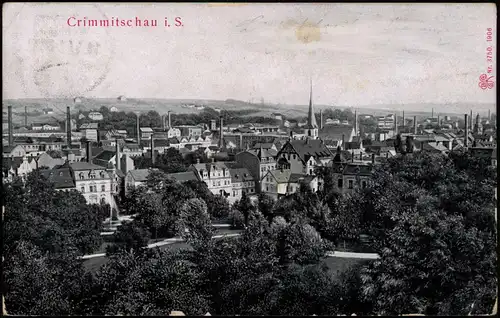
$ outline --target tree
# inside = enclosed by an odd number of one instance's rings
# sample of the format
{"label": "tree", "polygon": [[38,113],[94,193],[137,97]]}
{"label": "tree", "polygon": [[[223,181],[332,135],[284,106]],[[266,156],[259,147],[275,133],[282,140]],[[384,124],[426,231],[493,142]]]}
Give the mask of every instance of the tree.
{"label": "tree", "polygon": [[210,241],[214,233],[209,214],[208,215],[207,207],[204,201],[197,198],[187,200],[180,209],[180,218],[176,225],[179,234],[189,243],[196,246]]}
{"label": "tree", "polygon": [[250,197],[247,196],[245,192],[243,192],[241,199],[234,204],[235,208],[243,214],[244,218],[244,222],[245,226],[248,226],[248,222],[251,214],[256,210],[255,206],[251,203]]}
{"label": "tree", "polygon": [[258,197],[258,209],[263,215],[267,220],[270,224],[271,223],[273,218],[274,218],[273,208],[275,203],[274,199],[268,195],[264,193],[260,193]]}
{"label": "tree", "polygon": [[128,250],[133,249],[137,250],[147,246],[150,238],[151,238],[151,234],[147,228],[142,224],[134,220],[135,221],[124,222],[120,225],[115,234],[114,245],[111,245],[107,252],[108,254],[115,253],[117,250],[122,249]]}
{"label": "tree", "polygon": [[362,195],[354,196],[352,200],[359,200],[357,204],[365,231],[374,236],[375,246],[382,258],[368,266],[362,273],[363,301],[373,304],[373,312],[383,314],[419,313],[432,314],[467,314],[473,301],[478,304],[483,313],[491,310],[495,289],[496,278],[494,274],[496,266],[493,186],[496,182],[485,166],[483,171],[479,167],[468,170],[475,162],[459,155],[450,157],[420,152],[409,157],[401,156],[390,159],[375,169],[372,181]]}

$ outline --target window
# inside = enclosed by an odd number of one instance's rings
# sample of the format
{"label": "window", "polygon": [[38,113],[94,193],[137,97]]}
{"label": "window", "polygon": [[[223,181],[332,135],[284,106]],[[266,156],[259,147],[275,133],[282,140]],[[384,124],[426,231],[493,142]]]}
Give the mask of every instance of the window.
{"label": "window", "polygon": [[362,187],[363,189],[366,188],[366,181],[362,181]]}
{"label": "window", "polygon": [[81,192],[84,193],[85,193],[85,188],[83,185],[81,188]]}
{"label": "window", "polygon": [[60,171],[59,176],[63,176],[63,172],[61,172]]}
{"label": "window", "polygon": [[354,184],[353,180],[349,180],[349,184],[348,187],[349,189],[353,189],[353,182]]}
{"label": "window", "polygon": [[105,192],[105,185],[102,185],[101,188],[101,192]]}
{"label": "window", "polygon": [[313,169],[310,169],[309,172],[310,175],[314,174],[313,173]]}
{"label": "window", "polygon": [[296,154],[294,154],[293,157],[294,161],[296,158]]}
{"label": "window", "polygon": [[82,173],[80,173],[79,176],[80,179],[84,179],[84,174]]}
{"label": "window", "polygon": [[233,191],[233,197],[236,197],[236,191]]}
{"label": "window", "polygon": [[343,180],[344,179],[340,178],[338,180],[338,188],[343,188]]}
{"label": "window", "polygon": [[254,189],[250,189],[250,192],[253,193],[254,191]]}
{"label": "window", "polygon": [[269,189],[269,188],[266,184],[266,190],[268,193]]}
{"label": "window", "polygon": [[291,156],[292,155],[288,154],[288,160],[290,160]]}

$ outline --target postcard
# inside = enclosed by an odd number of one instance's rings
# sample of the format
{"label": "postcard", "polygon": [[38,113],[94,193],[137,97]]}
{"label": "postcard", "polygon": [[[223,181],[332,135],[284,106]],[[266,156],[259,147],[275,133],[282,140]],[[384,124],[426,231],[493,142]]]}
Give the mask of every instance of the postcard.
{"label": "postcard", "polygon": [[19,2],[3,4],[2,131],[3,226],[4,314],[17,315],[468,315],[497,313],[496,205],[497,169],[497,9],[493,3],[91,3],[40,3]]}

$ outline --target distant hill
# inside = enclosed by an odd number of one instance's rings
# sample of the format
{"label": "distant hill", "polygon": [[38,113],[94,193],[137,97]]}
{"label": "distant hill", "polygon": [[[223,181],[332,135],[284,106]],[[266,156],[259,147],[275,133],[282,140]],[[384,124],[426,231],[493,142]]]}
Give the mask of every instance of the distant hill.
{"label": "distant hill", "polygon": [[[163,99],[129,98],[125,101],[120,101],[115,98],[82,98],[81,103],[74,103],[73,99],[26,99],[2,100],[4,111],[8,105],[13,105],[13,119],[15,123],[24,123],[24,107],[28,106],[28,113],[41,110],[47,107],[54,108],[54,114],[46,115],[28,116],[28,122],[58,119],[64,120],[66,108],[69,105],[72,112],[79,111],[97,110],[102,106],[110,107],[115,106],[120,111],[145,111],[154,110],[162,114],[171,111],[175,113],[195,113],[201,111],[196,109],[181,107],[185,104],[193,104],[228,110],[234,110],[253,109],[259,111],[250,115],[255,116],[269,116],[273,113],[280,113],[288,117],[306,116],[309,105],[257,103],[251,103],[234,99],[218,100],[192,99]],[[481,115],[487,115],[488,109],[495,113],[495,104],[434,104],[429,103],[425,104],[389,105],[366,105],[349,108],[358,110],[358,114],[382,115],[397,111],[399,113],[405,110],[405,116],[416,116],[420,117],[429,116],[434,108],[434,115],[457,115],[461,116],[465,113],[464,109],[472,109],[475,115],[478,110]],[[342,106],[320,105],[314,104],[316,111],[328,109],[344,109],[350,107]]]}

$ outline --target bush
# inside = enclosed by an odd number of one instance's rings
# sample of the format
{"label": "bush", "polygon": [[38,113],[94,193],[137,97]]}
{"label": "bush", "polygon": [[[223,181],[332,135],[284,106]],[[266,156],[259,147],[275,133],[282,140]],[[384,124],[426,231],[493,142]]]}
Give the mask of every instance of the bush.
{"label": "bush", "polygon": [[231,213],[230,211],[229,219],[231,224],[231,228],[236,229],[242,229],[244,226],[244,217],[242,213],[238,210],[236,209],[232,209]]}

